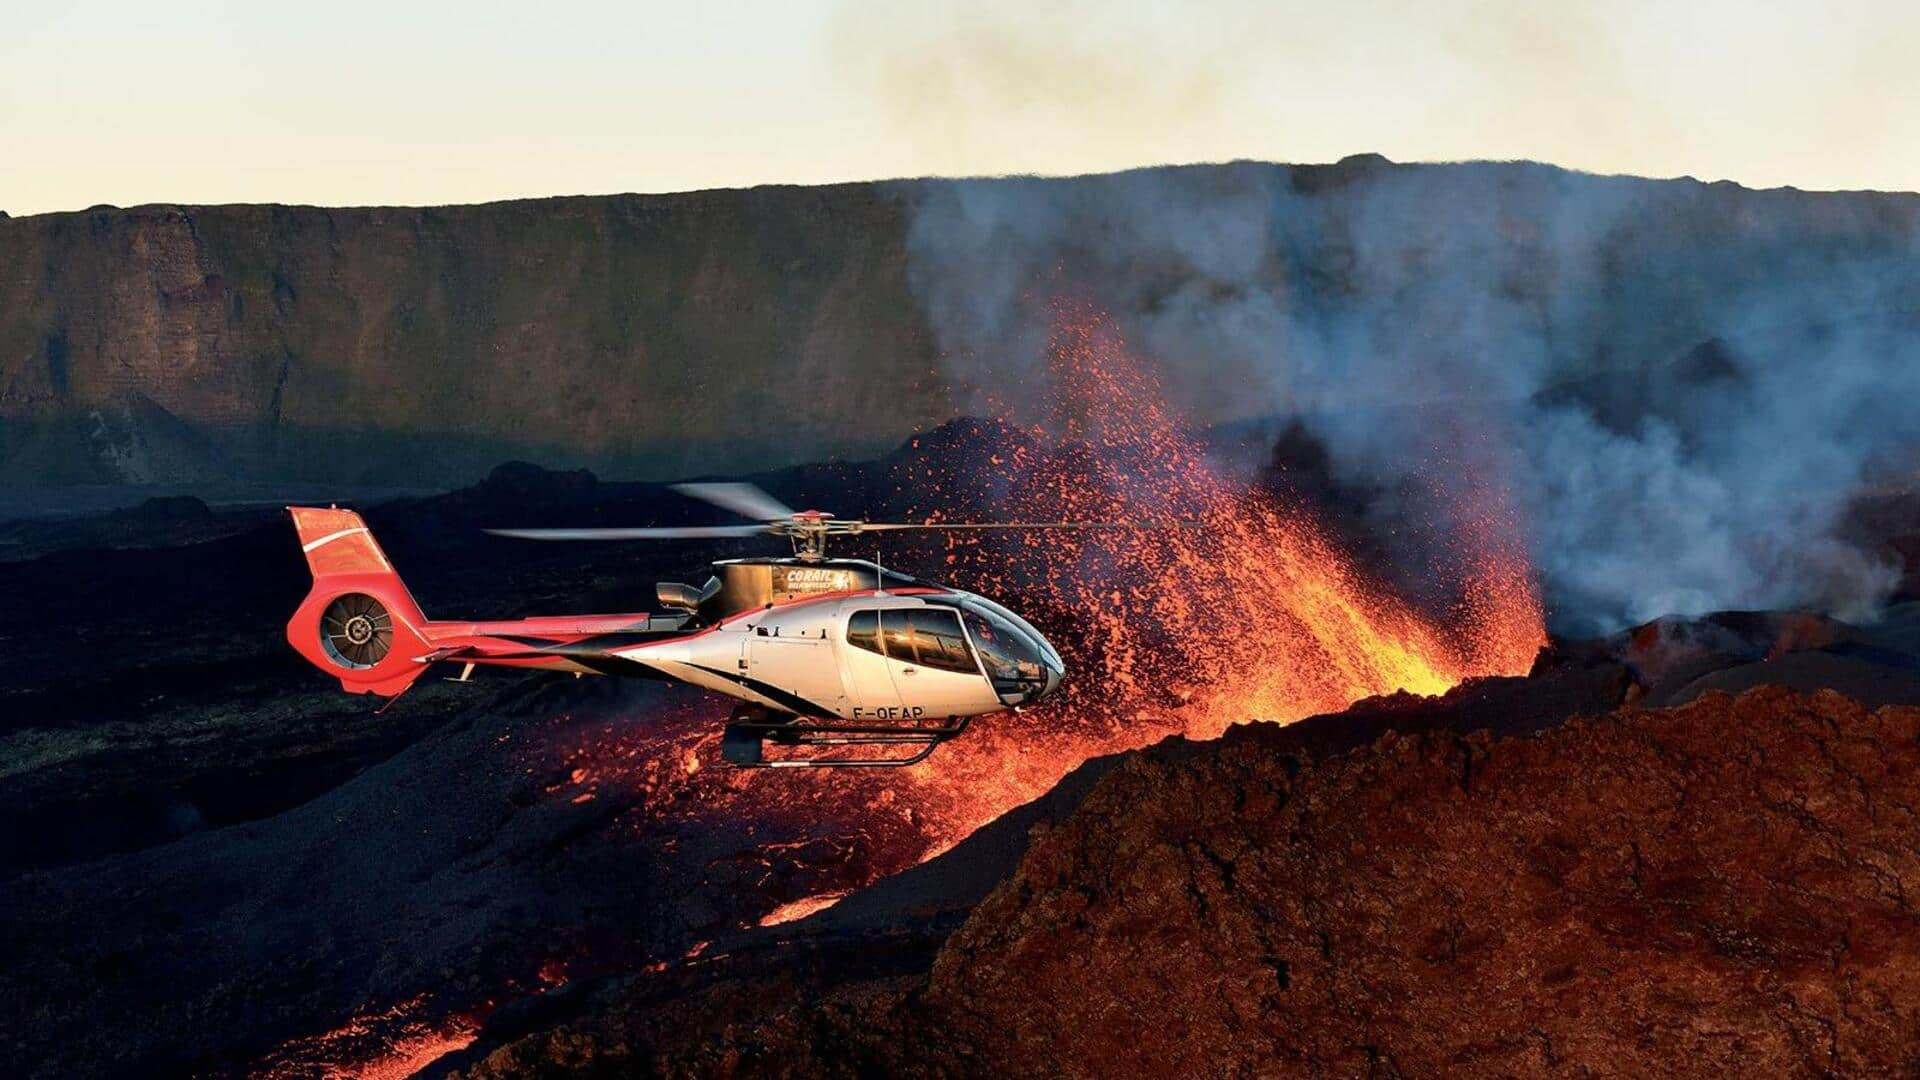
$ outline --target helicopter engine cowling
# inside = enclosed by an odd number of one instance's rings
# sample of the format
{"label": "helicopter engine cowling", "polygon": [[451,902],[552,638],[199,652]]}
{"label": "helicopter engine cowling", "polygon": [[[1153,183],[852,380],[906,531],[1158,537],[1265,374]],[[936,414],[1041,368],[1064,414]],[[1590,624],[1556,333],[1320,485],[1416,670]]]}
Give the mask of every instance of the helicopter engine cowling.
{"label": "helicopter engine cowling", "polygon": [[717,577],[710,577],[706,584],[699,588],[676,582],[658,582],[655,589],[657,602],[664,607],[692,612],[698,610],[702,604],[719,592],[721,584]]}

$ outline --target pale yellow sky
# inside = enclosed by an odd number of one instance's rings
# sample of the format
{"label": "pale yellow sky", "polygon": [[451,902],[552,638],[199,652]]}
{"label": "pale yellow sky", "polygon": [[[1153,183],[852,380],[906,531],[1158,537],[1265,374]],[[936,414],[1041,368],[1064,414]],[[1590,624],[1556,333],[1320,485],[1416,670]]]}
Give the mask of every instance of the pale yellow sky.
{"label": "pale yellow sky", "polygon": [[1403,161],[1527,157],[1592,171],[1737,180],[1755,186],[1920,190],[1920,5],[1902,0],[1523,3],[1491,0],[1044,4],[988,0],[943,5],[877,0],[718,4],[347,1],[325,4],[77,2],[22,6],[0,17],[0,208],[15,214],[143,202],[445,203],[559,194],[652,191],[937,174],[1078,173],[1157,163],[1257,159],[1318,163],[1369,150]]}

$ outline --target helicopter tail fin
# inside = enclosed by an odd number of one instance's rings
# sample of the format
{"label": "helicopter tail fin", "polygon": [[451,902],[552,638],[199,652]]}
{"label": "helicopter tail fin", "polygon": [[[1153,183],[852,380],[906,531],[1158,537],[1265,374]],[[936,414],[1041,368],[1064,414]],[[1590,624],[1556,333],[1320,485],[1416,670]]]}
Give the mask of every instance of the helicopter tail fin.
{"label": "helicopter tail fin", "polygon": [[312,588],[287,625],[287,640],[308,662],[338,679],[348,692],[396,696],[424,673],[431,650],[422,632],[427,620],[358,513],[335,508],[289,507],[312,578]]}

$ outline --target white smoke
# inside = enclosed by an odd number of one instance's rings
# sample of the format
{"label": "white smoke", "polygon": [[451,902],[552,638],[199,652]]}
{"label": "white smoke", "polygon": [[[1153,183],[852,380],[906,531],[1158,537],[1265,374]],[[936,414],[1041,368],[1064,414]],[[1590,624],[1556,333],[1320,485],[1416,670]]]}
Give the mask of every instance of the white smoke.
{"label": "white smoke", "polygon": [[1809,604],[1858,618],[1886,596],[1897,570],[1835,536],[1837,520],[1858,484],[1914,468],[1920,432],[1920,197],[1859,194],[1830,195],[1588,176],[1536,165],[1395,166],[1367,158],[1319,169],[1249,164],[1153,170],[1064,181],[1019,179],[936,182],[918,189],[909,241],[910,273],[960,387],[1002,406],[1040,378],[1052,296],[1066,291],[1108,309],[1139,350],[1160,364],[1171,395],[1197,424],[1297,418],[1326,444],[1339,480],[1380,493],[1373,510],[1381,533],[1450,514],[1457,479],[1499,483],[1517,503],[1557,628],[1603,631],[1671,612]]}

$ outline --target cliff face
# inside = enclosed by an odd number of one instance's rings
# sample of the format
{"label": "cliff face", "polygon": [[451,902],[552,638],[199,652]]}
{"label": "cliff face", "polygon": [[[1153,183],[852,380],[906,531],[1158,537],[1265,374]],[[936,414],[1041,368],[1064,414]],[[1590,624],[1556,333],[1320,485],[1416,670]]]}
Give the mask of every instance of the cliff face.
{"label": "cliff face", "polygon": [[[1331,166],[1233,164],[1059,180],[939,180],[650,196],[567,198],[450,208],[138,207],[0,220],[0,484],[303,479],[416,485],[463,481],[512,456],[624,478],[738,471],[882,449],[961,412],[1019,411],[1038,395],[1031,363],[1050,295],[1066,292],[1110,309],[1130,338],[1167,368],[1168,391],[1199,425],[1283,413],[1313,414],[1342,461],[1365,473],[1385,432],[1419,430],[1378,411],[1408,400],[1537,401],[1549,417],[1572,405],[1586,422],[1671,454],[1645,427],[1679,432],[1678,453],[1717,451],[1716,435],[1773,401],[1826,400],[1777,392],[1772,371],[1796,385],[1850,356],[1879,357],[1897,373],[1920,305],[1920,199],[1903,195],[1757,192],[1726,184],[1592,177],[1525,163],[1405,167],[1366,157]],[[1851,395],[1829,410],[1851,431],[1887,428]],[[1572,435],[1534,416],[1507,433],[1560,432],[1525,456],[1547,461]]]}
{"label": "cliff face", "polygon": [[562,199],[453,208],[336,210],[271,206],[105,208],[0,223],[0,483],[311,479],[437,482],[477,474],[508,455],[597,464],[626,472],[694,473],[833,452],[874,450],[948,412],[928,375],[931,347],[906,288],[900,203],[886,187],[861,186],[622,198]]}

